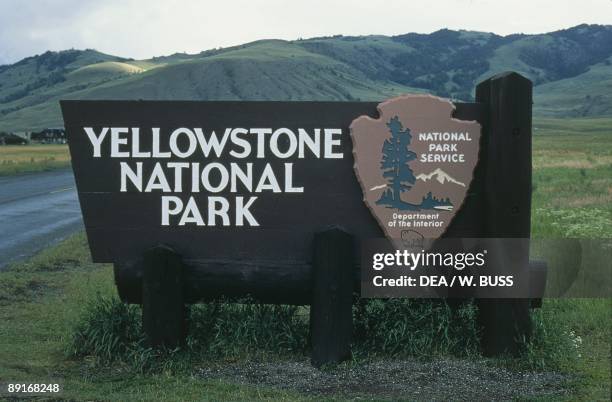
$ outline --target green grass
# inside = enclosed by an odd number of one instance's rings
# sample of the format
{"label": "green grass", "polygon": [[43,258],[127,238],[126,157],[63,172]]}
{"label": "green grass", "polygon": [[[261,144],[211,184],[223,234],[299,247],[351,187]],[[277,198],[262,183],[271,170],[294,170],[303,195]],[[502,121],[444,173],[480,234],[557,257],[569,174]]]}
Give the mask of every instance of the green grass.
{"label": "green grass", "polygon": [[67,145],[52,144],[46,145],[14,145],[0,146],[0,176],[43,171],[66,167],[70,166],[70,157]]}
{"label": "green grass", "polygon": [[[612,118],[560,119],[541,119],[534,120],[533,159],[532,236],[538,238],[612,238]],[[611,299],[579,299],[545,300],[544,308],[534,314],[536,331],[544,331],[543,323],[551,323],[550,328],[557,327],[556,331],[547,331],[536,346],[530,350],[524,363],[534,367],[540,366],[545,355],[557,369],[576,375],[570,382],[576,393],[575,400],[609,400],[611,386],[610,347],[612,316]],[[574,358],[559,348],[560,341],[576,347]],[[554,279],[555,272],[550,272],[550,280]],[[605,269],[605,261],[600,263]]]}
{"label": "green grass", "polygon": [[[57,379],[64,383],[64,398],[82,400],[191,400],[200,398],[214,400],[307,400],[304,396],[292,392],[262,387],[236,385],[218,380],[210,381],[192,378],[192,370],[207,361],[236,361],[244,358],[273,359],[304,357],[307,352],[307,310],[286,306],[214,303],[192,307],[190,336],[186,350],[156,352],[143,346],[140,328],[140,308],[118,302],[110,265],[90,263],[85,236],[79,234],[26,262],[15,265],[0,274],[0,340],[0,379],[15,381],[25,381]],[[458,342],[464,331],[471,332],[472,328],[462,323],[466,316],[460,313],[453,321],[451,311],[443,304],[432,304],[398,300],[392,309],[383,309],[378,301],[371,304],[367,319],[357,319],[358,333],[368,327],[371,336],[355,350],[360,359],[366,357],[365,349],[372,349],[384,356],[416,355],[423,357],[448,354],[451,346],[462,354],[465,348]],[[391,316],[411,312],[402,329],[398,322],[374,320],[381,312]],[[398,345],[403,342],[412,342],[411,347],[403,351],[385,349],[385,345]]]}
{"label": "green grass", "polygon": [[111,267],[107,265],[97,265],[90,262],[85,236],[81,234],[73,237],[54,248],[44,252],[27,262],[0,273],[0,370],[0,378],[4,381],[48,381],[55,378],[61,380],[64,386],[63,398],[78,400],[204,400],[300,400],[300,396],[283,391],[254,387],[239,386],[219,381],[197,380],[188,375],[173,374],[162,371],[152,374],[142,374],[133,371],[131,367],[120,363],[103,367],[89,359],[71,359],[68,349],[74,328],[93,300],[98,297],[116,297]]}
{"label": "green grass", "polygon": [[[64,383],[64,398],[98,400],[190,400],[198,397],[216,400],[305,399],[301,395],[287,391],[192,378],[192,370],[208,361],[239,361],[243,359],[302,359],[307,352],[307,312],[295,308],[221,303],[198,306],[191,311],[192,325],[187,348],[182,351],[156,352],[144,346],[140,329],[140,308],[118,303],[110,265],[90,263],[85,237],[80,234],[43,253],[0,274],[0,339],[0,378],[15,381],[59,379]],[[573,397],[588,400],[602,397],[609,384],[609,300],[550,300],[535,316],[536,336],[525,357],[497,363],[521,369],[558,370],[572,374],[569,384]],[[374,355],[378,358],[415,356],[424,359],[443,356],[477,357],[473,309],[464,309],[454,316],[445,304],[394,299],[390,304],[376,301],[355,306],[356,344],[353,348],[358,362]],[[577,348],[574,341],[579,335],[583,341]]]}
{"label": "green grass", "polygon": [[537,237],[570,238],[612,238],[612,118],[590,118],[586,119],[538,119],[534,120],[533,157],[532,236]]}
{"label": "green grass", "polygon": [[[308,359],[309,352],[308,307],[258,304],[248,300],[229,302],[220,301],[191,306],[188,321],[190,325],[186,345],[182,350],[168,350],[156,351],[147,347],[140,323],[141,310],[139,306],[126,306],[115,296],[106,297],[98,295],[91,298],[70,337],[67,349],[70,356],[91,359],[103,367],[113,364],[123,364],[138,372],[157,372],[161,371],[188,372],[199,363],[232,360]],[[388,301],[363,299],[355,302],[353,311],[354,335],[352,351],[356,360],[368,360],[374,358],[409,358],[432,359],[438,357],[470,357],[478,355],[478,331],[476,327],[476,308],[469,303],[453,308],[443,301],[397,299]]]}
{"label": "green grass", "polygon": [[611,381],[611,363],[612,315],[612,299],[602,299],[548,300],[544,309],[538,313],[544,316],[548,315],[548,319],[563,323],[569,328],[571,341],[574,345],[579,357],[569,364],[565,356],[558,356],[563,371],[577,374],[571,381],[571,385],[576,391],[576,396],[583,400],[606,400],[610,397]]}

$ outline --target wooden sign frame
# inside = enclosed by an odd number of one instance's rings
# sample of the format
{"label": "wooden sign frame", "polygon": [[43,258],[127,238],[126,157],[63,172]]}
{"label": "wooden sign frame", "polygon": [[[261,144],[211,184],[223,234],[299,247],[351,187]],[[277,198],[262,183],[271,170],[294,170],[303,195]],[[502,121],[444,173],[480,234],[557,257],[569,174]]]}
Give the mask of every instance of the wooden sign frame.
{"label": "wooden sign frame", "polygon": [[[359,115],[376,116],[376,102],[186,102],[142,101],[61,101],[85,225],[94,262],[114,262],[116,282],[122,301],[143,304],[143,325],[151,345],[177,346],[183,342],[186,334],[185,305],[226,297],[249,296],[261,302],[311,305],[312,356],[314,365],[343,360],[349,356],[352,330],[351,303],[359,284],[359,240],[385,236],[365,205],[353,168],[352,150],[348,126]],[[320,159],[306,160],[296,172],[302,186],[319,191],[314,199],[296,197],[285,202],[274,197],[262,195],[259,212],[278,225],[262,230],[247,228],[208,228],[205,232],[194,228],[164,228],[151,218],[155,211],[150,195],[139,193],[116,193],[117,163],[108,159],[93,162],[83,132],[83,126],[99,127],[109,125],[163,127],[196,125],[204,119],[213,127],[225,127],[231,119],[233,126],[268,126],[271,115],[278,126],[305,127],[343,127],[342,162]],[[477,85],[475,103],[456,103],[455,118],[478,121],[482,127],[479,160],[464,202],[445,233],[445,237],[529,237],[531,197],[531,127],[532,83],[517,73],[503,73]],[[480,300],[479,304],[483,349],[488,355],[518,350],[517,340],[530,334],[529,300]],[[521,257],[528,264],[528,253]]]}

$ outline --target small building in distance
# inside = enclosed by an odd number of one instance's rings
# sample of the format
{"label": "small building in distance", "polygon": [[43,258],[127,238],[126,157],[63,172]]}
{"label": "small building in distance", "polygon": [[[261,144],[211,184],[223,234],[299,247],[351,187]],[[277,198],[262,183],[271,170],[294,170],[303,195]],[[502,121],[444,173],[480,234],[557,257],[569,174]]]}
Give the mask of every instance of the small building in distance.
{"label": "small building in distance", "polygon": [[66,144],[66,136],[64,128],[46,128],[39,132],[35,132],[31,133],[31,141],[46,144]]}

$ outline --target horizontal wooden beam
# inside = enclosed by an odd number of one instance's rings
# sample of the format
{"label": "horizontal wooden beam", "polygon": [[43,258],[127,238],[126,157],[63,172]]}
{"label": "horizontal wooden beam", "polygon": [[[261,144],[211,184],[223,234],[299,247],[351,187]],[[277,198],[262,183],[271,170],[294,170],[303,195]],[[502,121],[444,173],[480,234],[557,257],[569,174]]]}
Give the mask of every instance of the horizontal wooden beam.
{"label": "horizontal wooden beam", "polygon": [[[300,262],[250,262],[242,260],[183,260],[184,296],[185,303],[191,304],[216,300],[222,297],[231,299],[249,296],[258,302],[274,304],[307,305],[311,304],[312,265]],[[114,264],[115,279],[121,300],[134,304],[142,304],[143,261],[137,261],[132,263]],[[530,261],[529,270],[539,285],[534,288],[543,293],[542,277],[545,263],[538,261]],[[359,263],[353,262],[353,290],[359,293],[361,276]]]}

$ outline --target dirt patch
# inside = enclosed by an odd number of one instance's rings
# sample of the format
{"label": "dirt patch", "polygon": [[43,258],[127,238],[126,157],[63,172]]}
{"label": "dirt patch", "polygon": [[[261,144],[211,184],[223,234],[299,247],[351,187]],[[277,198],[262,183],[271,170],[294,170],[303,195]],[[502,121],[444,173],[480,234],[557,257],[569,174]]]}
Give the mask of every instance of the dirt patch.
{"label": "dirt patch", "polygon": [[483,361],[441,359],[428,362],[409,360],[376,361],[367,363],[342,365],[330,370],[318,370],[312,367],[308,361],[276,362],[250,362],[219,364],[203,367],[198,370],[197,377],[204,379],[217,379],[249,385],[260,385],[296,391],[310,395],[336,395],[348,397],[359,397],[419,400],[452,400],[456,401],[491,400],[505,400],[546,396],[559,396],[567,394],[568,390],[563,386],[567,378],[563,375],[556,373],[515,372],[488,365]]}

